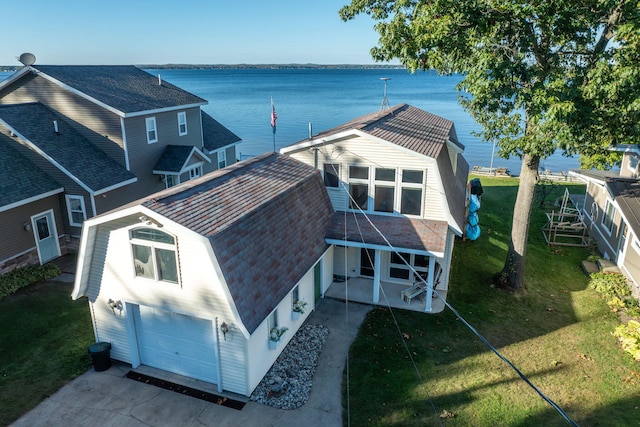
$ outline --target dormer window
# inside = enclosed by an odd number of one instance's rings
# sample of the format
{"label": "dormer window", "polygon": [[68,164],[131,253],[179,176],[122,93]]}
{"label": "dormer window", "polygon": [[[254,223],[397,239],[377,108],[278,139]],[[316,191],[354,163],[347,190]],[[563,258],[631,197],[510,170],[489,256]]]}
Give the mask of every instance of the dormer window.
{"label": "dormer window", "polygon": [[178,123],[178,128],[179,136],[182,136],[187,135],[187,127],[186,112],[179,112],[177,113]]}
{"label": "dormer window", "polygon": [[147,141],[149,144],[158,142],[157,130],[156,125],[156,121],[155,117],[150,117],[145,119],[147,137]]}
{"label": "dormer window", "polygon": [[130,239],[133,255],[135,276],[152,280],[177,284],[179,284],[176,251],[175,238],[167,233],[154,228],[138,228],[130,231]]}

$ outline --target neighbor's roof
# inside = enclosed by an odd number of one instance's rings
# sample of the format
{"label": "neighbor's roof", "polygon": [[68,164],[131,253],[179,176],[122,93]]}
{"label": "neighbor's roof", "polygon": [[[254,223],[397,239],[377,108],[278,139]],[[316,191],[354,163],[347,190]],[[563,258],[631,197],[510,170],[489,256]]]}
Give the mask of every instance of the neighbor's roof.
{"label": "neighbor's roof", "polygon": [[[58,164],[60,168],[66,170],[72,179],[77,178],[79,184],[84,185],[89,192],[97,192],[125,184],[136,179],[135,175],[107,155],[67,123],[64,118],[43,105],[38,103],[28,103],[26,104],[4,105],[0,106],[0,120],[4,121],[10,128],[25,139],[33,152],[40,151],[38,154]],[[57,121],[59,135],[54,132],[54,121]],[[105,138],[100,135],[95,138]]]}
{"label": "neighbor's roof", "polygon": [[[313,136],[313,140],[320,141],[324,138],[351,130],[358,130],[423,155],[433,158],[437,158],[440,152],[444,148],[447,141],[451,141],[463,150],[464,146],[458,142],[453,122],[449,120],[425,111],[407,104],[400,104],[384,111],[367,114]],[[291,145],[290,147],[311,141],[310,138]]]}
{"label": "neighbor's roof", "polygon": [[586,178],[595,180],[600,181],[605,181],[606,179],[620,177],[620,171],[612,171],[592,170],[580,169],[578,170],[570,170],[570,173],[575,175],[579,178],[583,177],[583,179]]}
{"label": "neighbor's roof", "polygon": [[177,174],[181,173],[195,154],[202,159],[210,163],[210,159],[195,146],[183,145],[167,145],[164,150],[158,161],[154,167],[153,172],[157,174],[164,173],[172,173]]}
{"label": "neighbor's roof", "polygon": [[204,144],[204,148],[209,152],[211,152],[236,143],[240,142],[242,139],[221,124],[212,117],[203,111],[202,112],[202,125]]}
{"label": "neighbor's roof", "polygon": [[605,182],[626,220],[628,225],[632,230],[636,237],[640,239],[640,180],[634,179],[611,179]]}
{"label": "neighbor's roof", "polygon": [[16,142],[10,137],[2,133],[0,133],[0,174],[0,211],[6,210],[12,207],[20,206],[23,202],[31,200],[37,200],[46,195],[58,193],[63,191],[63,187],[51,177],[37,167],[15,148]]}
{"label": "neighbor's roof", "polygon": [[319,171],[290,157],[271,153],[247,160],[168,189],[147,198],[140,204],[208,238],[215,253],[228,287],[243,323],[250,334],[254,331],[329,247],[324,238],[333,210]]}
{"label": "neighbor's roof", "polygon": [[147,72],[132,65],[34,65],[30,68],[49,77],[123,113],[131,113],[170,108],[180,106],[202,105],[208,103],[204,99],[194,95],[164,80],[159,85],[159,78]]}
{"label": "neighbor's roof", "polygon": [[[374,215],[364,215],[360,213],[351,212],[347,213],[338,211],[333,215],[330,227],[326,235],[327,239],[331,240],[363,243],[369,245],[388,247],[390,245],[401,252],[405,250],[424,251],[430,252],[439,256],[444,256],[448,226],[447,221],[439,221],[409,218],[402,216]],[[384,237],[377,231],[383,232]]]}

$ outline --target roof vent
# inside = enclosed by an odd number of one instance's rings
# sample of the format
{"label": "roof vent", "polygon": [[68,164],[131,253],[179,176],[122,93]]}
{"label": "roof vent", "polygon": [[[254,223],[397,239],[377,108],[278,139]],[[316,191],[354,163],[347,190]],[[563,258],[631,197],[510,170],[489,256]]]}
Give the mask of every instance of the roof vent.
{"label": "roof vent", "polygon": [[162,84],[162,79],[160,74],[158,74],[158,85],[161,86]]}
{"label": "roof vent", "polygon": [[58,136],[59,132],[58,124],[57,120],[54,120],[53,123],[54,129],[54,131]]}
{"label": "roof vent", "polygon": [[22,64],[26,66],[30,66],[34,64],[36,60],[36,56],[29,52],[21,54],[18,58],[18,59]]}

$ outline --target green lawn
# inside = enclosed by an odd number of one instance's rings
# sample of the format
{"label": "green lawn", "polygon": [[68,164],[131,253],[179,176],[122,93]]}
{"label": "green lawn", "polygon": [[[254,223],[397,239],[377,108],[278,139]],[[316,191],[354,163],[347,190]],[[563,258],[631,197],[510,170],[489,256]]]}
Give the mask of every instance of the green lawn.
{"label": "green lawn", "polygon": [[[546,221],[544,212],[552,210],[555,198],[561,196],[565,186],[559,186],[547,199],[546,207],[534,211],[530,230],[526,276],[527,292],[516,295],[495,289],[491,283],[492,275],[501,269],[506,251],[512,211],[518,184],[517,179],[481,178],[484,190],[479,216],[482,233],[477,241],[456,241],[448,302],[541,390],[581,426],[624,426],[640,424],[640,365],[620,349],[611,333],[618,324],[616,316],[594,290],[587,288],[588,279],[579,266],[589,254],[588,249],[546,245],[541,229]],[[350,350],[349,381],[350,422],[352,426],[376,425],[387,426],[436,425],[465,426],[562,426],[570,424],[490,350],[449,309],[435,315],[379,308],[369,314]],[[571,185],[569,191],[584,194],[584,186]]]}
{"label": "green lawn", "polygon": [[85,372],[91,365],[91,359],[88,353],[88,348],[94,341],[89,309],[86,299],[72,301],[70,297],[71,285],[52,282],[41,282],[22,289],[0,301],[0,425],[11,423],[73,378]]}

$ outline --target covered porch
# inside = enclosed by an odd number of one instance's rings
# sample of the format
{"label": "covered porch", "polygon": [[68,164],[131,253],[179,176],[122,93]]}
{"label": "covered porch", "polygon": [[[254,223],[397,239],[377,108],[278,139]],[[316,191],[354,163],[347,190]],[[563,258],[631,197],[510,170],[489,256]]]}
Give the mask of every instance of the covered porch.
{"label": "covered porch", "polygon": [[[402,296],[402,291],[410,287],[402,284],[382,281],[380,283],[378,303],[374,303],[374,280],[362,277],[356,277],[354,278],[347,278],[344,282],[333,281],[324,294],[325,298],[330,298],[345,301],[373,304],[381,306],[421,312],[425,312],[426,304],[426,294],[423,294],[425,301],[421,297],[411,298],[408,303]],[[433,295],[431,302],[431,309],[428,313],[438,313],[444,310],[445,305],[443,299],[446,300],[447,290],[436,290],[441,297],[439,298]]]}

